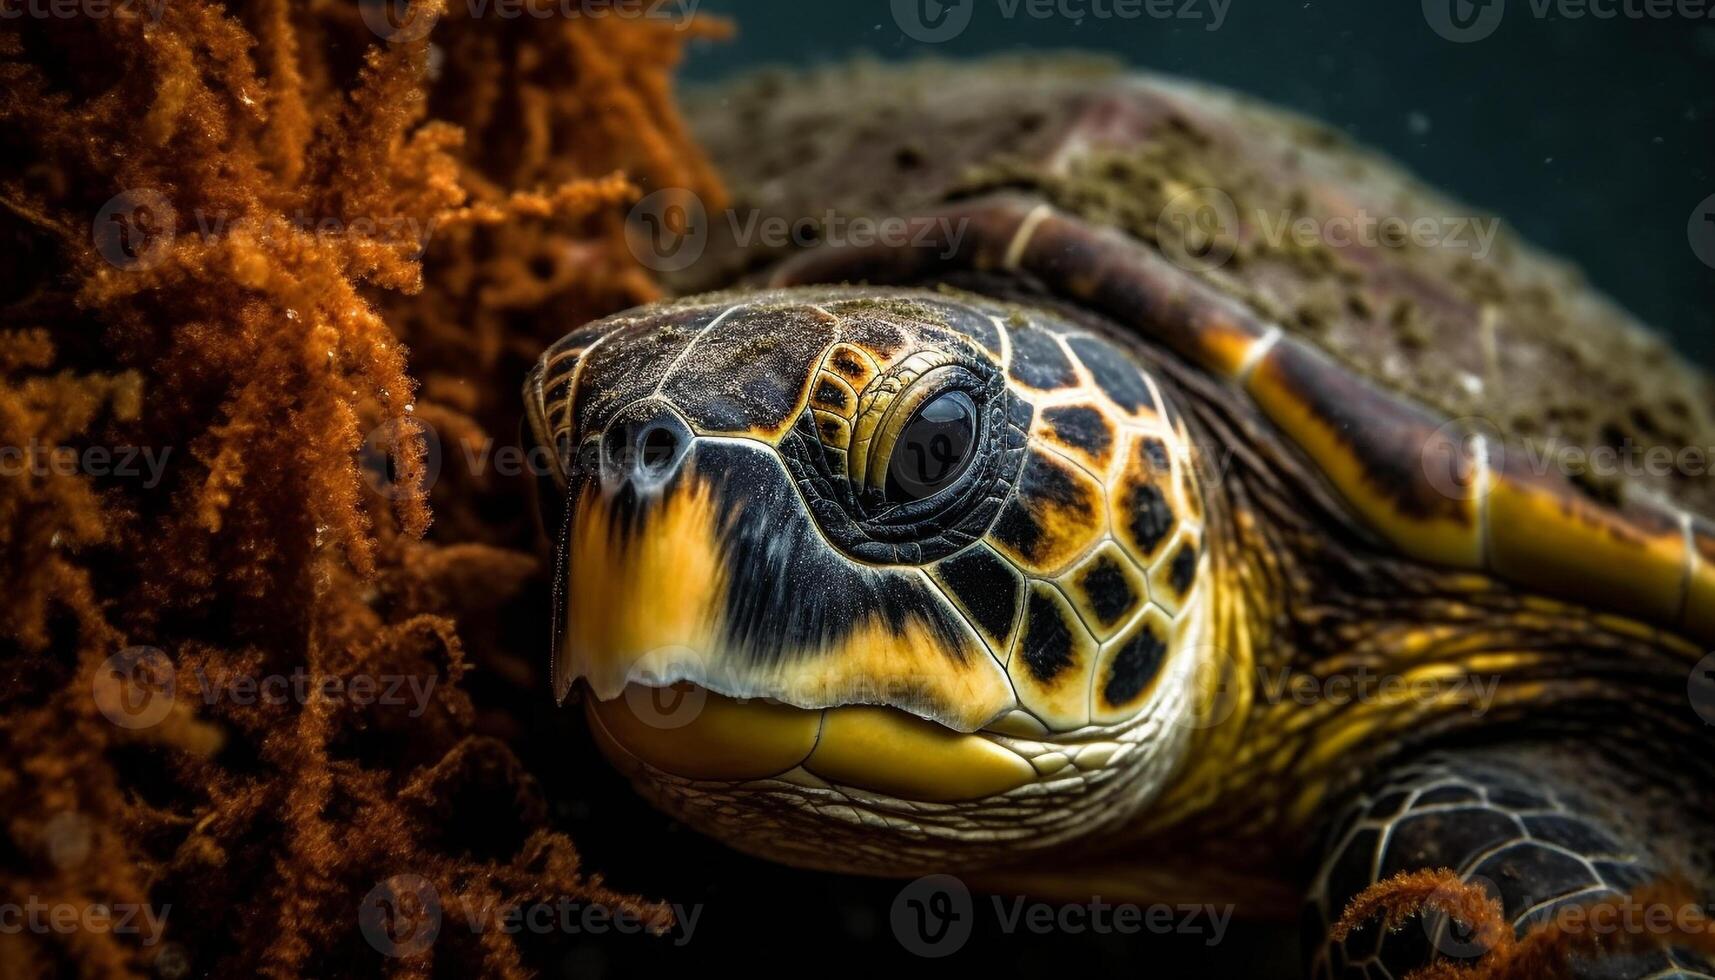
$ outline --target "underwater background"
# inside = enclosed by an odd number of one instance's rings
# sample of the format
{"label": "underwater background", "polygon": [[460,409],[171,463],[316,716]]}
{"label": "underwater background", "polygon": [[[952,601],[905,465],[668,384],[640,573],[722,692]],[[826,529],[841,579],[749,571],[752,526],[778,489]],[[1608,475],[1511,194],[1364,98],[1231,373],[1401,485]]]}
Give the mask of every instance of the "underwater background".
{"label": "underwater background", "polygon": [[[1461,0],[1151,0],[1126,17],[1127,0],[1063,0],[1035,5],[1009,0],[901,0],[898,19],[889,0],[703,0],[697,10],[733,18],[740,30],[732,40],[692,48],[682,77],[695,84],[768,64],[808,66],[864,54],[885,58],[950,57],[1069,49],[1105,53],[1140,69],[1180,75],[1228,87],[1311,116],[1382,152],[1455,199],[1501,216],[1511,231],[1581,266],[1596,284],[1705,364],[1715,357],[1715,203],[1715,3],[1683,5],[1703,17],[1651,17],[1649,11],[1675,9],[1656,0],[1495,0],[1481,8]],[[900,18],[915,24],[964,25],[945,40],[921,41],[900,27]],[[1461,35],[1451,19],[1469,17],[1474,25]]]}

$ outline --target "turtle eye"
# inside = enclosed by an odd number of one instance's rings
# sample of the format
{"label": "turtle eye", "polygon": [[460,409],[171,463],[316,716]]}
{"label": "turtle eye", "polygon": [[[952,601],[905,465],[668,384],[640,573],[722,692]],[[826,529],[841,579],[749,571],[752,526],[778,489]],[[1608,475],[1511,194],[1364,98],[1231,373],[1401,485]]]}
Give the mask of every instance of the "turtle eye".
{"label": "turtle eye", "polygon": [[902,503],[925,499],[952,485],[964,472],[974,458],[977,438],[978,414],[974,401],[964,391],[952,390],[936,395],[919,406],[902,429],[891,453],[885,485],[885,496],[891,502]]}

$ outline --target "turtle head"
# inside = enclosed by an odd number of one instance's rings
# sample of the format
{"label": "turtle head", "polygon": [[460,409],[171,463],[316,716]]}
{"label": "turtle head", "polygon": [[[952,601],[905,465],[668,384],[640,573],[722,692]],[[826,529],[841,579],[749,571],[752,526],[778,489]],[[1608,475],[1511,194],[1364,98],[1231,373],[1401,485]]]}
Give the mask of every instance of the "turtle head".
{"label": "turtle head", "polygon": [[791,863],[877,873],[982,866],[1091,831],[1132,814],[1162,790],[1185,755],[1207,596],[1200,502],[1187,461],[1186,434],[1137,360],[1118,345],[1043,313],[942,293],[825,288],[701,297],[627,313],[577,330],[545,353],[525,386],[533,431],[557,462],[551,488],[560,572],[553,682],[558,698],[582,688],[592,729],[605,751],[660,805],[736,846]]}

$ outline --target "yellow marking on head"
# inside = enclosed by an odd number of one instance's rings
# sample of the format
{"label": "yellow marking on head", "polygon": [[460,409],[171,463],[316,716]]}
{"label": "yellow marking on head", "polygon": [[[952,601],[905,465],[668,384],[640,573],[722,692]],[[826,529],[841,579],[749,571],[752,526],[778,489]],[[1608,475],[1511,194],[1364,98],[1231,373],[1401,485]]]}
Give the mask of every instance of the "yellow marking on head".
{"label": "yellow marking on head", "polygon": [[830,348],[820,368],[838,377],[855,391],[861,391],[880,374],[881,369],[877,358],[861,348],[848,343],[838,343]]}
{"label": "yellow marking on head", "polygon": [[690,651],[708,651],[717,647],[728,577],[721,553],[719,515],[712,486],[704,480],[683,479],[672,494],[654,502],[641,528],[626,538],[608,505],[591,489],[578,502],[567,548],[568,582],[564,644],[573,668],[587,677],[599,697],[616,697],[634,669],[648,669]]}
{"label": "yellow marking on head", "polygon": [[958,649],[949,649],[943,639],[917,618],[907,618],[897,631],[878,615],[873,615],[846,635],[837,645],[806,657],[785,657],[776,681],[795,698],[807,704],[880,703],[930,715],[959,730],[974,730],[1015,705],[1013,692],[999,664],[975,635],[966,630]]}

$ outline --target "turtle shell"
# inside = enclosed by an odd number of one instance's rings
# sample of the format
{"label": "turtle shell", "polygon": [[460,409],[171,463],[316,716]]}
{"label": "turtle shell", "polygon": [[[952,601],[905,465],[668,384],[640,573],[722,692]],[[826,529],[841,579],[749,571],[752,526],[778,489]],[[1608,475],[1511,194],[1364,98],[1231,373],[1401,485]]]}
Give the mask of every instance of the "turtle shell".
{"label": "turtle shell", "polygon": [[[700,136],[732,183],[737,205],[729,220],[711,219],[708,253],[681,276],[686,289],[730,282],[761,268],[774,285],[835,281],[922,282],[966,271],[1026,278],[1162,344],[1239,387],[1317,466],[1363,526],[1404,554],[1441,565],[1488,572],[1521,586],[1632,616],[1703,640],[1715,639],[1715,488],[1706,447],[1715,446],[1715,385],[1571,270],[1511,238],[1479,211],[1450,202],[1324,127],[1223,92],[1082,60],[890,67],[856,64],[796,76],[765,74],[692,99]],[[754,233],[769,220],[817,228],[819,247]],[[859,240],[857,220],[882,231],[896,220],[890,241]]]}

